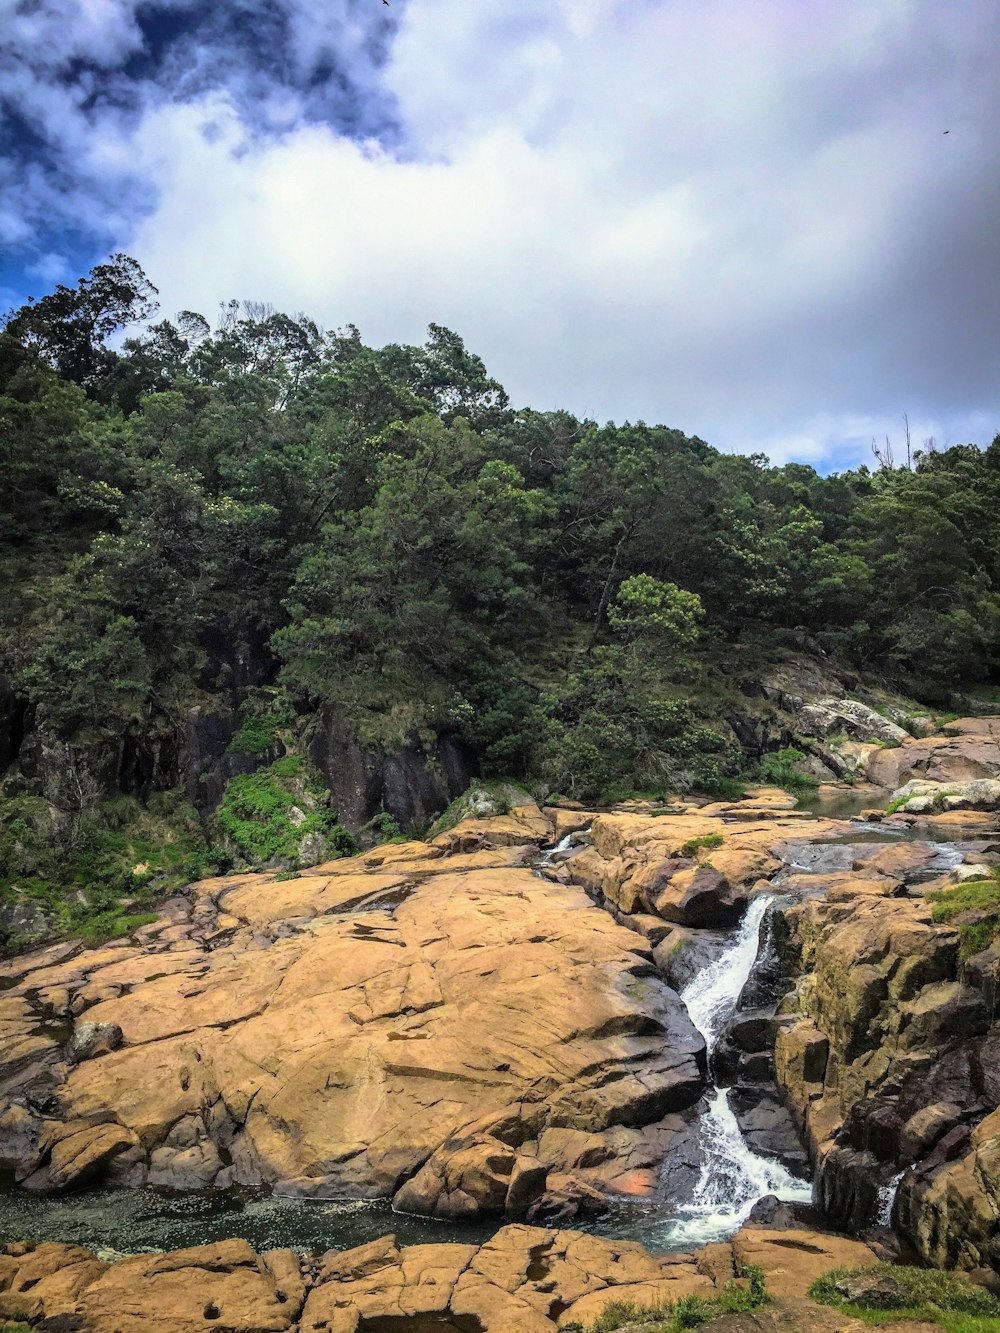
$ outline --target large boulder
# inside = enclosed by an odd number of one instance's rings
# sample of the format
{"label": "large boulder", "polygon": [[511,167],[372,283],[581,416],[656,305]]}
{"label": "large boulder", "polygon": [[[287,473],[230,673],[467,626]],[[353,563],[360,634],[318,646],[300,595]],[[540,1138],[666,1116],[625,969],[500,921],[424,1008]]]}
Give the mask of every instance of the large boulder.
{"label": "large boulder", "polygon": [[871,707],[854,700],[825,698],[814,704],[804,704],[798,710],[798,720],[802,729],[810,734],[823,737],[836,733],[844,733],[853,740],[863,742],[881,742],[896,746],[909,738],[909,733]]}
{"label": "large boulder", "polygon": [[[655,968],[650,944],[594,905],[580,888],[543,880],[522,863],[533,847],[510,843],[509,816],[474,821],[477,851],[416,843],[383,847],[288,880],[253,873],[203,882],[167,906],[160,920],[130,941],[68,955],[50,951],[0,966],[10,984],[0,1004],[9,1061],[5,1149],[19,1177],[33,1189],[61,1190],[111,1170],[117,1180],[181,1188],[276,1183],[299,1195],[404,1195],[415,1212],[522,1215],[537,1203],[548,1171],[603,1187],[633,1172],[651,1189],[671,1138],[657,1127],[665,1116],[695,1104],[705,1085],[705,1043]],[[48,1081],[44,1111],[23,1124],[25,1098],[43,1071]],[[589,1151],[577,1162],[563,1130],[590,1136]],[[552,829],[536,809],[524,815],[548,842]],[[58,1016],[39,1030],[40,1010]]]}
{"label": "large boulder", "polygon": [[940,783],[956,784],[1000,776],[1000,737],[993,728],[983,726],[989,719],[976,719],[973,725],[958,723],[945,728],[945,734],[922,738],[907,738],[896,748],[880,750],[869,758],[865,775],[869,781],[884,788],[897,789],[914,778]]}
{"label": "large boulder", "polygon": [[958,810],[1000,811],[1000,780],[993,778],[979,778],[965,782],[934,782],[923,779],[913,779],[892,793],[890,803],[897,811],[913,814],[937,813]]}

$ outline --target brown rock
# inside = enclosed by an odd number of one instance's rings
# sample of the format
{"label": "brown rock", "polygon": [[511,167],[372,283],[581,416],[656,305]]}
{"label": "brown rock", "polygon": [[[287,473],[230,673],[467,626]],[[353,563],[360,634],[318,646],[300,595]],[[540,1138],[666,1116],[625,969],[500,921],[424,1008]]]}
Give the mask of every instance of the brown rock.
{"label": "brown rock", "polygon": [[274,1277],[245,1241],[234,1240],[157,1255],[141,1255],[115,1262],[80,1294],[78,1310],[94,1333],[154,1333],[167,1328],[173,1333],[193,1333],[213,1324],[236,1333],[278,1333],[292,1326],[295,1315],[294,1300],[279,1301]]}
{"label": "brown rock", "polygon": [[48,1161],[24,1180],[24,1188],[41,1192],[58,1192],[99,1177],[114,1158],[136,1145],[136,1135],[120,1125],[112,1123],[93,1125],[78,1121],[66,1123],[49,1122],[38,1148],[43,1161],[48,1157]]}
{"label": "brown rock", "polygon": [[[187,908],[214,940],[220,902],[233,926],[208,950],[182,938],[67,956],[46,953],[0,1001],[0,1025],[9,1022],[9,1050],[24,1041],[23,1060],[59,1061],[63,1041],[31,1036],[38,1019],[26,997],[42,984],[104,1031],[121,1030],[122,1046],[76,1064],[59,1065],[57,1117],[45,1126],[16,1110],[0,1121],[0,1148],[35,1189],[59,1189],[100,1174],[121,1154],[130,1166],[128,1180],[199,1189],[215,1181],[282,1182],[289,1192],[324,1195],[334,1191],[391,1196],[457,1134],[484,1133],[509,1120],[497,1152],[514,1163],[491,1182],[471,1174],[488,1211],[525,1210],[536,1201],[549,1160],[520,1148],[547,1127],[572,1126],[619,1141],[621,1125],[637,1130],[698,1099],[703,1084],[704,1046],[674,995],[652,971],[647,941],[614,922],[577,887],[547,883],[515,864],[523,849],[507,846],[445,856],[441,849],[411,843],[326,867],[318,874],[278,883],[269,875],[244,875],[198,885]],[[457,1185],[453,1208],[476,1209]],[[638,1142],[634,1134],[620,1147],[627,1161]]]}
{"label": "brown rock", "polygon": [[736,1262],[742,1267],[752,1264],[758,1265],[765,1271],[768,1292],[778,1298],[801,1298],[806,1296],[813,1282],[834,1268],[861,1268],[878,1262],[873,1250],[864,1243],[844,1237],[804,1230],[775,1231],[767,1229],[744,1227],[733,1237],[732,1246]]}

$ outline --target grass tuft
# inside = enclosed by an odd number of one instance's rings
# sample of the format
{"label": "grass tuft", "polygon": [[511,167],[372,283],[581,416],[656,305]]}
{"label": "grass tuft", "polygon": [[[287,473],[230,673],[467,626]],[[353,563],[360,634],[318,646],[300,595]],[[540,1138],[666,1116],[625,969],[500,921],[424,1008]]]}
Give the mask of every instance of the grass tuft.
{"label": "grass tuft", "polygon": [[[611,1301],[588,1328],[587,1333],[611,1333],[624,1328],[641,1328],[643,1333],[681,1333],[728,1313],[749,1312],[765,1304],[768,1298],[763,1270],[758,1265],[746,1265],[741,1274],[741,1280],[728,1282],[717,1296],[707,1298],[694,1295],[684,1296],[676,1302],[641,1308],[630,1302]],[[570,1333],[571,1325],[564,1327],[563,1333]]]}
{"label": "grass tuft", "polygon": [[[836,1269],[817,1280],[808,1294],[818,1302],[841,1309],[847,1314],[873,1326],[907,1320],[931,1322],[950,1333],[1000,1333],[1000,1302],[984,1289],[974,1284],[962,1273],[902,1266],[884,1263],[861,1269]],[[898,1305],[880,1308],[849,1302],[837,1291],[836,1284],[844,1278],[868,1275],[890,1277],[903,1289]]]}
{"label": "grass tuft", "polygon": [[[967,881],[950,888],[927,893],[927,899],[931,903],[933,920],[944,923],[955,922],[961,937],[960,957],[964,960],[988,947],[1000,932],[1000,870],[984,871],[984,879]],[[956,920],[968,914],[969,920]]]}

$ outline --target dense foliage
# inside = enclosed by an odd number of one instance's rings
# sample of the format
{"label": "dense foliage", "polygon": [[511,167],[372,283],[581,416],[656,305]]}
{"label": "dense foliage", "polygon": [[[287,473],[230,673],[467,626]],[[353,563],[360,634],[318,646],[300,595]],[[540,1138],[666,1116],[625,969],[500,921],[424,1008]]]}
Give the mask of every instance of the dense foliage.
{"label": "dense foliage", "polygon": [[[676,429],[643,424],[601,425],[560,412],[518,411],[457,334],[432,324],[425,346],[366,347],[355,328],[325,333],[307,318],[231,303],[214,332],[194,313],[152,324],[113,347],[115,333],[153,313],[155,291],[133,260],[118,255],[80,282],[12,312],[0,337],[0,558],[4,590],[0,670],[36,721],[65,741],[91,734],[168,733],[190,705],[224,693],[238,708],[250,689],[269,688],[268,702],[293,729],[330,704],[375,745],[446,733],[465,739],[490,772],[542,778],[554,790],[589,795],[641,786],[720,785],[739,766],[735,744],[700,702],[713,667],[732,649],[789,630],[933,701],[966,683],[996,680],[1000,663],[1000,436],[985,452],[968,445],[917,455],[913,466],[822,477],[809,466],[724,454]],[[249,723],[258,753],[270,744],[274,725],[259,717]]]}

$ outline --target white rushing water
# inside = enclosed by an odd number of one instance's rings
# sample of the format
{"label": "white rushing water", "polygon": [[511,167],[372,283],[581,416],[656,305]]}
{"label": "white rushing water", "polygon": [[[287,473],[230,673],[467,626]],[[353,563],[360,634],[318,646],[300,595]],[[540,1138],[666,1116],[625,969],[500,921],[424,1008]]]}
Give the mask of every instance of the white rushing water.
{"label": "white rushing water", "polygon": [[543,852],[539,859],[539,865],[547,865],[551,863],[557,855],[565,852],[572,846],[576,833],[571,831],[567,834],[554,846]]}
{"label": "white rushing water", "polygon": [[[697,1246],[726,1238],[744,1222],[756,1201],[766,1195],[775,1195],[782,1200],[810,1202],[811,1184],[792,1175],[780,1162],[756,1155],[745,1141],[724,1089],[716,1089],[698,1127],[702,1162],[701,1172],[689,1201],[679,1207],[677,1216],[667,1235],[672,1244]],[[733,941],[711,966],[691,980],[681,993],[691,1019],[705,1038],[710,1056],[732,1013],[757,957],[759,929],[771,901],[764,894],[753,900]]]}
{"label": "white rushing water", "polygon": [[891,1181],[879,1187],[876,1202],[876,1225],[886,1227],[891,1226],[893,1210],[899,1186],[905,1172],[903,1169]]}

